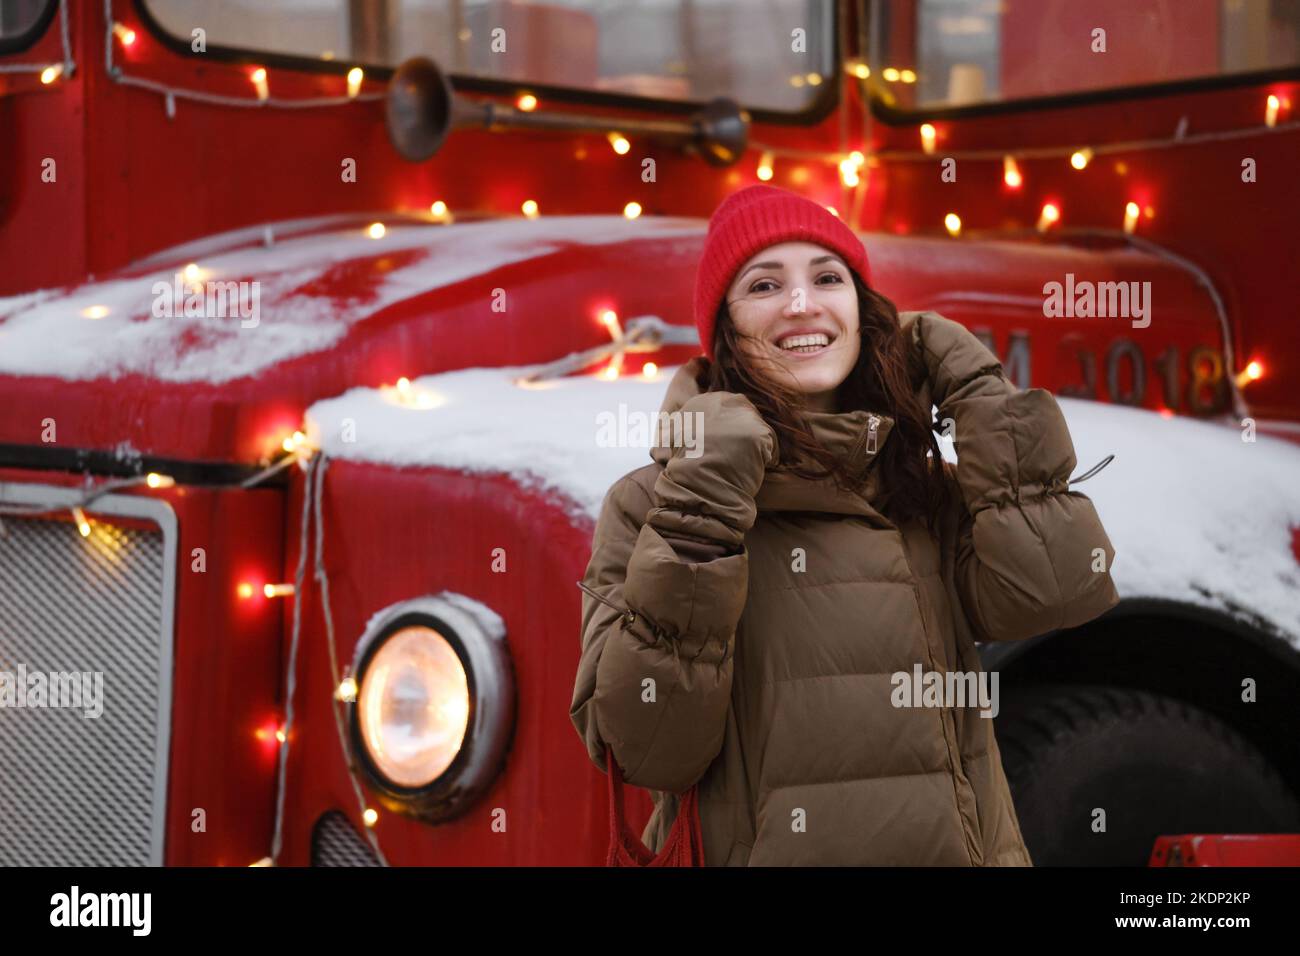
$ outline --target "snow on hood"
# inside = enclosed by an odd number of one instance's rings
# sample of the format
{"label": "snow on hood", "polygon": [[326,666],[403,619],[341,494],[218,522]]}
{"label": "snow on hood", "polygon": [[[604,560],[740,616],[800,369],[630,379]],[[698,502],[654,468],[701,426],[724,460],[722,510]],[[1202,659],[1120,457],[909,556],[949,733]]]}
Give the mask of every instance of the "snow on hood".
{"label": "snow on hood", "polygon": [[[79,380],[139,374],[170,382],[220,383],[252,375],[287,360],[331,347],[354,325],[389,305],[513,263],[555,252],[567,244],[602,245],[630,240],[702,235],[706,224],[699,220],[672,217],[552,216],[533,220],[517,218],[452,224],[390,224],[383,238],[371,239],[362,228],[339,229],[276,241],[274,245],[214,252],[198,259],[201,282],[257,281],[258,322],[253,328],[232,309],[228,317],[154,315],[156,282],[175,287],[176,269],[169,264],[63,290],[48,290],[0,299],[0,374],[43,375]],[[250,285],[244,302],[253,301]]]}
{"label": "snow on hood", "polygon": [[[1074,488],[1093,499],[1117,553],[1112,573],[1122,596],[1167,598],[1239,614],[1243,608],[1275,624],[1300,648],[1300,570],[1291,548],[1291,527],[1300,525],[1300,447],[1265,437],[1246,443],[1237,428],[1098,403],[1060,398],[1076,448],[1079,474],[1110,453],[1116,459],[1099,474]],[[522,486],[553,493],[575,522],[596,521],[606,491],[623,475],[649,463],[654,422],[676,367],[660,369],[652,380],[630,375],[611,382],[591,376],[565,377],[524,388],[512,381],[531,369],[520,367],[466,369],[415,379],[407,398],[390,389],[358,388],[311,406],[306,414],[312,439],[333,457],[398,466],[433,466],[467,472],[508,474]],[[609,447],[611,433],[623,439],[623,447]]]}

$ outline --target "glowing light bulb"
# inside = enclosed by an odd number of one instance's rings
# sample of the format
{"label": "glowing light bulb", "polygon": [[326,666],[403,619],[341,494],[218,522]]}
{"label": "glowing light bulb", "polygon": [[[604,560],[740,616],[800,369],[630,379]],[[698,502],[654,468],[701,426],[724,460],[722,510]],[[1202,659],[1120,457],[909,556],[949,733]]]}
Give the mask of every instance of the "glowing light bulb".
{"label": "glowing light bulb", "polygon": [[448,208],[445,202],[441,200],[431,203],[431,212],[435,217],[442,218],[446,217],[448,212]]}
{"label": "glowing light bulb", "polygon": [[1023,183],[1023,177],[1013,156],[1008,155],[1004,157],[1004,182],[1007,187],[1013,189],[1019,189]]}
{"label": "glowing light bulb", "polygon": [[93,305],[82,310],[81,315],[86,318],[91,319],[100,319],[105,317],[110,314],[110,308],[104,305]]}
{"label": "glowing light bulb", "polygon": [[1254,381],[1256,381],[1263,377],[1265,371],[1261,362],[1257,360],[1251,360],[1235,377],[1236,384],[1238,388],[1242,388]]}
{"label": "glowing light bulb", "polygon": [[269,87],[267,79],[267,71],[263,68],[259,67],[252,71],[250,75],[250,79],[254,85],[259,101],[265,102],[269,97]]}
{"label": "glowing light bulb", "polygon": [[114,23],[113,28],[113,32],[124,47],[128,47],[134,44],[136,37],[135,31],[126,27],[120,23]]}
{"label": "glowing light bulb", "polygon": [[237,595],[242,599],[246,600],[252,598],[255,592],[252,584],[248,582],[241,582],[237,588]]}
{"label": "glowing light bulb", "polygon": [[774,155],[769,151],[762,154],[756,173],[758,179],[765,182],[769,181],[773,178],[774,170],[773,171]]}
{"label": "glowing light bulb", "polygon": [[539,207],[535,200],[529,199],[522,202],[521,209],[526,218],[534,219],[538,217],[539,213]]}
{"label": "glowing light bulb", "polygon": [[910,69],[902,69],[899,75],[901,81],[908,84],[915,83],[917,78],[916,73]]}
{"label": "glowing light bulb", "polygon": [[893,67],[887,67],[883,69],[882,74],[883,78],[888,82],[897,82],[900,78],[900,74],[899,70]]}
{"label": "glowing light bulb", "polygon": [[611,364],[602,370],[601,375],[604,379],[612,381],[619,379],[619,369],[613,364]]}
{"label": "glowing light bulb", "polygon": [[811,86],[819,86],[822,80],[820,74],[809,72],[811,73],[806,74],[806,82]]}
{"label": "glowing light bulb", "polygon": [[630,142],[620,134],[615,132],[610,132],[607,137],[614,151],[619,155],[624,155],[628,153],[630,149]]}
{"label": "glowing light bulb", "polygon": [[653,379],[658,371],[658,367],[656,363],[652,362],[646,362],[642,369],[642,376],[648,379]]}
{"label": "glowing light bulb", "polygon": [[368,236],[373,239],[379,239],[384,237],[386,233],[386,226],[381,222],[375,222],[370,225],[367,230]]}
{"label": "glowing light bulb", "polygon": [[960,235],[962,226],[960,217],[954,213],[948,213],[944,220],[946,228],[950,235],[956,237]]}
{"label": "glowing light bulb", "polygon": [[839,165],[839,170],[841,179],[844,186],[851,188],[856,187],[860,181],[858,173],[858,167],[850,157],[841,161]]}
{"label": "glowing light bulb", "polygon": [[642,211],[642,206],[638,203],[633,201],[627,203],[623,210],[623,215],[628,219],[635,219],[639,217]]}
{"label": "glowing light bulb", "polygon": [[411,389],[411,385],[410,380],[404,376],[398,379],[396,383],[396,387],[399,393],[404,396],[409,396]]}
{"label": "glowing light bulb", "polygon": [[353,67],[348,72],[346,76],[347,84],[347,94],[349,98],[355,98],[359,93],[361,89],[364,77],[364,70],[360,67]]}
{"label": "glowing light bulb", "polygon": [[54,83],[63,74],[63,66],[60,64],[55,64],[44,69],[40,75],[40,83],[47,85]]}
{"label": "glowing light bulb", "polygon": [[920,134],[922,142],[922,147],[925,153],[930,154],[934,152],[937,132],[935,128],[932,124],[926,123],[921,125],[920,130]]}
{"label": "glowing light bulb", "polygon": [[1072,153],[1070,161],[1071,165],[1074,169],[1079,170],[1085,169],[1094,154],[1091,148],[1085,148]]}
{"label": "glowing light bulb", "polygon": [[357,684],[354,678],[349,676],[345,678],[340,682],[335,695],[337,699],[343,702],[355,702],[358,690]]}
{"label": "glowing light bulb", "polygon": [[608,329],[612,338],[616,340],[622,337],[623,333],[618,318],[617,313],[612,310],[606,309],[600,314],[600,320]]}
{"label": "glowing light bulb", "polygon": [[150,472],[146,477],[146,483],[148,487],[155,489],[172,487],[176,484],[172,477]]}
{"label": "glowing light bulb", "polygon": [[870,75],[869,67],[864,63],[860,61],[852,61],[845,66],[848,72],[860,79],[867,79]]}
{"label": "glowing light bulb", "polygon": [[378,819],[378,814],[373,808],[365,808],[363,815],[363,821],[365,826],[373,828],[376,824]]}
{"label": "glowing light bulb", "polygon": [[188,263],[184,269],[184,276],[187,281],[194,282],[198,280],[201,276],[201,271],[196,263]]}
{"label": "glowing light bulb", "polygon": [[1123,225],[1123,232],[1130,234],[1134,232],[1140,215],[1140,209],[1137,203],[1131,201],[1126,204]]}
{"label": "glowing light bulb", "polygon": [[1266,105],[1266,111],[1265,122],[1267,127],[1274,127],[1276,124],[1280,107],[1280,100],[1277,95],[1271,94],[1267,96]]}
{"label": "glowing light bulb", "polygon": [[1059,207],[1053,203],[1048,202],[1043,205],[1037,225],[1038,231],[1043,232],[1047,230],[1051,225],[1059,221],[1060,215]]}
{"label": "glowing light bulb", "polygon": [[270,599],[280,597],[292,596],[295,591],[295,585],[292,583],[268,583],[263,586],[263,593],[266,598]]}
{"label": "glowing light bulb", "polygon": [[277,741],[283,744],[286,741],[287,737],[285,730],[282,728],[276,729],[275,736]]}
{"label": "glowing light bulb", "polygon": [[535,95],[526,93],[521,95],[517,98],[516,105],[519,110],[529,112],[534,111],[539,103]]}
{"label": "glowing light bulb", "polygon": [[79,507],[73,507],[72,512],[80,534],[84,537],[89,537],[91,533],[91,526],[83,510]]}

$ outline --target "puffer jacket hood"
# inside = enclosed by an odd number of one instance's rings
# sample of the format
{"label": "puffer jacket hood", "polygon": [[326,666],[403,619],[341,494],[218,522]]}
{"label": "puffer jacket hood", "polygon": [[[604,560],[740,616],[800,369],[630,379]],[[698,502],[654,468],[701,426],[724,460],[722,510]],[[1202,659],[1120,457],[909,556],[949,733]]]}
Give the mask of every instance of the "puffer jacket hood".
{"label": "puffer jacket hood", "polygon": [[[622,477],[606,494],[583,582],[582,649],[570,716],[594,763],[603,770],[608,743],[629,784],[649,788],[656,806],[642,837],[653,851],[662,846],[683,792],[697,783],[706,865],[1029,865],[985,700],[929,701],[902,692],[918,671],[997,691],[976,653],[976,641],[1016,640],[1085,623],[1118,602],[1109,572],[1115,554],[1089,499],[1067,487],[1076,463],[1068,430],[1054,398],[1042,389],[1017,390],[1005,380],[995,356],[962,326],[934,313],[901,313],[900,320],[926,374],[917,397],[953,422],[958,459],[950,505],[931,532],[921,521],[895,525],[879,511],[880,482],[872,464],[890,437],[893,419],[871,409],[807,415],[815,438],[843,457],[869,459],[866,489],[859,495],[770,466],[753,501],[757,516],[737,552],[693,563],[671,546],[673,519],[699,521],[708,501],[682,503],[663,483],[672,450],[656,445],[651,463]],[[672,414],[698,396],[706,359],[696,358],[677,370],[661,409]]]}

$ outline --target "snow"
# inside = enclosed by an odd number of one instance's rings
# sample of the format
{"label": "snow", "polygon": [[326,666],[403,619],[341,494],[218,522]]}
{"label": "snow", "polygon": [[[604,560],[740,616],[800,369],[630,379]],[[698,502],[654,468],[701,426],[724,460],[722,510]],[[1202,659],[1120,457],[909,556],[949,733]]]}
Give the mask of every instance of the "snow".
{"label": "snow", "polygon": [[[135,373],[170,382],[220,383],[257,374],[279,363],[333,346],[355,325],[390,305],[517,262],[556,252],[569,243],[597,246],[631,240],[702,235],[703,221],[675,217],[555,216],[532,220],[519,218],[449,224],[391,224],[382,238],[372,239],[358,226],[277,240],[272,246],[228,248],[197,260],[200,282],[258,282],[256,325],[233,309],[226,316],[183,316],[180,303],[174,316],[155,315],[155,282],[174,286],[183,248],[148,259],[147,266],[55,293],[49,290],[0,300],[0,374],[51,376],[71,380],[114,378]],[[335,293],[330,278],[356,260],[393,254],[393,268],[347,272],[346,297]],[[247,240],[247,229],[225,241]],[[250,285],[244,302],[254,302]]]}
{"label": "snow", "polygon": [[[1300,568],[1291,550],[1290,527],[1300,525],[1300,447],[1263,436],[1246,443],[1239,428],[1064,397],[1058,400],[1069,424],[1078,460],[1077,476],[1110,453],[1117,457],[1105,470],[1073,488],[1093,499],[1117,553],[1112,573],[1122,597],[1167,598],[1241,615],[1250,612],[1272,623],[1300,648]],[[627,432],[627,447],[601,447],[598,414],[654,417],[676,368],[661,368],[650,381],[634,374],[610,382],[593,376],[570,376],[523,388],[512,381],[529,367],[463,369],[413,380],[408,397],[392,389],[359,388],[310,406],[307,416],[310,437],[330,456],[402,467],[433,466],[472,473],[509,475],[522,486],[550,493],[575,523],[595,522],[606,491],[620,476],[649,463],[649,438]]]}

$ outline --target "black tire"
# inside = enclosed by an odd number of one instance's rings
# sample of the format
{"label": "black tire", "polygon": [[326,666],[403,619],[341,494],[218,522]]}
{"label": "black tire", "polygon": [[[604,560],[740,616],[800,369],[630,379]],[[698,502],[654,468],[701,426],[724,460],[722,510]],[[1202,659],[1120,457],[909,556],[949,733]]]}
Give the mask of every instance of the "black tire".
{"label": "black tire", "polygon": [[[1147,866],[1156,836],[1189,833],[1300,833],[1300,803],[1258,749],[1219,719],[1184,702],[1122,687],[1039,685],[1017,696],[996,718],[995,731],[1022,833],[1035,866],[1086,865]],[[1106,832],[1093,832],[1094,808],[1105,809]]]}

